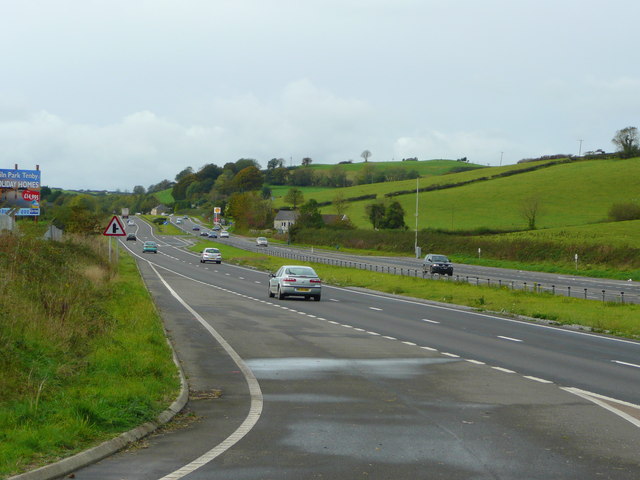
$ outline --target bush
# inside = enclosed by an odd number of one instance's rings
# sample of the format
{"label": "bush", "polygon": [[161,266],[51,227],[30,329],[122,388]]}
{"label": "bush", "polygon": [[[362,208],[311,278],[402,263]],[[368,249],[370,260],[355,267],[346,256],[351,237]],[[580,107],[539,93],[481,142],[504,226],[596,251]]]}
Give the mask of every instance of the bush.
{"label": "bush", "polygon": [[623,203],[613,204],[610,209],[608,213],[610,219],[614,221],[621,221],[636,220],[640,219],[640,204],[630,202],[628,203]]}

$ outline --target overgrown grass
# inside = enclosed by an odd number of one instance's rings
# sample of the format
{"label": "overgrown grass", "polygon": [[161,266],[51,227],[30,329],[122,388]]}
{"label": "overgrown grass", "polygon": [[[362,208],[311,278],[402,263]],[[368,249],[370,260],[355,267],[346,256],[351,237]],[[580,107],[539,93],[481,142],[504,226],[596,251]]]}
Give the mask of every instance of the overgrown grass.
{"label": "overgrown grass", "polygon": [[61,243],[4,234],[0,239],[0,403],[0,475],[6,476],[30,469],[80,451],[152,419],[176,398],[179,387],[179,380],[160,320],[133,259],[123,254],[116,272],[105,259],[106,248],[96,248],[97,238],[67,240]]}
{"label": "overgrown grass", "polygon": [[[417,298],[471,307],[481,311],[497,312],[504,315],[513,316],[517,315],[533,318],[547,320],[559,325],[577,325],[596,331],[636,339],[640,338],[640,305],[603,302],[513,290],[506,288],[470,285],[465,282],[449,282],[411,277],[402,277],[394,275],[307,262],[300,263],[313,266],[325,283],[343,286],[359,287]],[[251,266],[263,271],[275,271],[287,260],[269,255],[241,250],[224,244],[218,244],[225,262]],[[211,243],[201,242],[190,248],[197,253]]]}
{"label": "overgrown grass", "polygon": [[[159,235],[188,235],[188,233],[180,229],[169,221],[169,217],[162,216],[146,215],[142,215],[139,217],[148,222],[152,227],[155,233]],[[157,218],[161,218],[166,219],[168,223],[166,225],[154,223],[153,220]]]}

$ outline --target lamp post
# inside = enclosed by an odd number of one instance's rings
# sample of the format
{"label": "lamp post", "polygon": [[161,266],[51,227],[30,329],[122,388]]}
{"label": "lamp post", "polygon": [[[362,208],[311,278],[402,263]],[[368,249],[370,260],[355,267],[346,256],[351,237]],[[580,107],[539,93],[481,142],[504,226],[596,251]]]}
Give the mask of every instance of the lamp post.
{"label": "lamp post", "polygon": [[418,211],[419,205],[418,201],[419,185],[419,177],[417,177],[416,180],[416,197],[415,220],[415,244],[414,249],[416,257],[416,258],[420,258],[421,254],[418,249]]}

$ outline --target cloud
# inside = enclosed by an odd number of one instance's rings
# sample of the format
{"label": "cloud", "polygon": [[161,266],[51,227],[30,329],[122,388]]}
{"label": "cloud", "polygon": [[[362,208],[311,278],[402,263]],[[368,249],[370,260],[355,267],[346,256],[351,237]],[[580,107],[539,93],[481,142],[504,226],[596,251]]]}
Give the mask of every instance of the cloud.
{"label": "cloud", "polygon": [[207,112],[197,123],[178,122],[149,111],[134,112],[115,123],[101,126],[68,122],[55,114],[44,111],[12,116],[12,109],[0,109],[8,113],[0,121],[0,146],[10,160],[26,170],[39,165],[43,173],[43,185],[70,188],[131,190],[136,185],[148,186],[164,179],[173,179],[177,173],[189,165],[196,169],[207,163],[223,165],[243,157],[254,158],[264,165],[272,157],[293,158],[296,165],[304,156],[311,156],[318,163],[330,163],[357,155],[366,145],[362,138],[367,136],[374,116],[372,107],[360,100],[339,97],[315,86],[306,79],[287,84],[276,98],[265,102],[250,94],[224,99],[215,99],[209,104]]}

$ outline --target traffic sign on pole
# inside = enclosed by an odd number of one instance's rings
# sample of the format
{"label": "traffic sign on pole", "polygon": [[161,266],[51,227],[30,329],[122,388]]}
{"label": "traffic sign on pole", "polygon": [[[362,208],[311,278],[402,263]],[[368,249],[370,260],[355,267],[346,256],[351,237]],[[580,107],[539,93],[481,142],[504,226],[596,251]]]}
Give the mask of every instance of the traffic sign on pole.
{"label": "traffic sign on pole", "polygon": [[113,216],[109,224],[105,230],[104,229],[103,235],[108,236],[125,236],[126,234],[124,227],[117,216]]}

